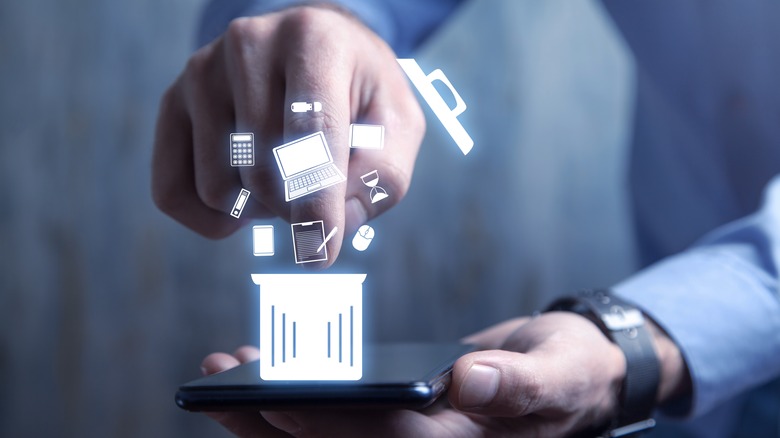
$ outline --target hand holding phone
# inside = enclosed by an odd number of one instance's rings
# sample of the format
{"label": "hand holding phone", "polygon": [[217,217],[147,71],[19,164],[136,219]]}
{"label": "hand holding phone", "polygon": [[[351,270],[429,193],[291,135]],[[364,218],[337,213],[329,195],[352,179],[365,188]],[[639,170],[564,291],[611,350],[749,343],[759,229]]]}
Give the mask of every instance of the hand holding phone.
{"label": "hand holding phone", "polygon": [[[589,430],[583,436],[595,436],[614,413],[620,386],[615,384],[626,370],[621,350],[608,340],[594,324],[580,315],[564,312],[550,312],[535,318],[518,318],[503,322],[466,338],[482,350],[466,354],[456,361],[450,374],[451,380],[447,396],[450,406],[436,404],[425,410],[395,409],[290,409],[282,411],[241,412],[210,414],[212,418],[239,436],[335,436],[343,438],[360,437],[458,436],[465,437],[508,436],[568,436],[578,431]],[[255,348],[247,347],[254,355],[238,351],[235,357],[223,354],[211,355],[202,363],[209,372],[225,370],[260,354]]]}

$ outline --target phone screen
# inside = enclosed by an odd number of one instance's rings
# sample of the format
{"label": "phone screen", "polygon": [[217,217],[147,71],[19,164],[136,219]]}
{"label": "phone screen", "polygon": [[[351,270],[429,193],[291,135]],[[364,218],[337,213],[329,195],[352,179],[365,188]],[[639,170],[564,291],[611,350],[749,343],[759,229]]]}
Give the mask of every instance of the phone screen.
{"label": "phone screen", "polygon": [[227,371],[193,381],[180,387],[176,397],[177,404],[184,409],[195,411],[262,410],[330,408],[398,408],[421,409],[431,404],[447,389],[452,366],[459,357],[474,350],[474,346],[452,343],[403,343],[399,344],[380,344],[364,346],[363,378],[357,381],[265,381],[260,379],[259,362],[251,362]]}

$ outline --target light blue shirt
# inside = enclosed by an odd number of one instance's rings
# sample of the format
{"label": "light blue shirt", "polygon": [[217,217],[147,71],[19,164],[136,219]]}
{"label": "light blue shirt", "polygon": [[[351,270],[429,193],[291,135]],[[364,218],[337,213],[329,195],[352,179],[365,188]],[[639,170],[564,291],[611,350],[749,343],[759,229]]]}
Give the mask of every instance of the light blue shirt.
{"label": "light blue shirt", "polygon": [[[635,55],[638,69],[636,118],[629,177],[637,236],[646,268],[614,287],[617,293],[635,302],[667,332],[681,348],[693,380],[693,397],[665,410],[670,415],[700,418],[687,424],[697,436],[720,436],[743,432],[736,417],[749,418],[760,411],[750,400],[757,390],[780,376],[780,298],[778,294],[778,262],[780,258],[780,179],[773,176],[780,174],[780,72],[780,4],[769,0],[692,0],[684,2],[669,0],[642,3],[605,0],[604,4]],[[339,0],[340,4],[362,19],[401,55],[407,55],[426,39],[459,4],[459,0]],[[265,12],[293,4],[295,0],[224,0],[211,2],[205,12],[198,43],[202,45],[219,35],[232,18]],[[767,425],[749,431],[779,435],[777,407],[759,416]],[[775,385],[770,399],[762,399],[757,406],[775,406],[780,396]]]}

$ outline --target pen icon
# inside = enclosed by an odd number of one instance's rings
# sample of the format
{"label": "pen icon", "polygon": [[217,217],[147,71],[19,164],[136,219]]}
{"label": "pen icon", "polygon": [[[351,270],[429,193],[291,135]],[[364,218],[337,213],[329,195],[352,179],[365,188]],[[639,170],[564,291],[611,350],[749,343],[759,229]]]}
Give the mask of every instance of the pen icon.
{"label": "pen icon", "polygon": [[318,248],[316,252],[319,253],[325,246],[328,241],[334,236],[338,229],[337,227],[334,227],[331,231],[326,237],[322,243]]}

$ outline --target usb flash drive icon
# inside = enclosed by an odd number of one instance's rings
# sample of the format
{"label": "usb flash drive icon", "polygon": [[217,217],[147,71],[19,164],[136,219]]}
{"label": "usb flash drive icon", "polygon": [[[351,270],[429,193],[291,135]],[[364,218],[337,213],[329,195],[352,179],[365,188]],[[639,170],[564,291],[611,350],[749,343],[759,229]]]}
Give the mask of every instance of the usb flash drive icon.
{"label": "usb flash drive icon", "polygon": [[234,205],[231,215],[236,218],[239,218],[248,199],[250,195],[250,191],[242,188],[240,193]]}
{"label": "usb flash drive icon", "polygon": [[309,111],[320,112],[322,109],[322,104],[319,102],[293,102],[291,105],[291,110],[296,113],[311,112]]}

